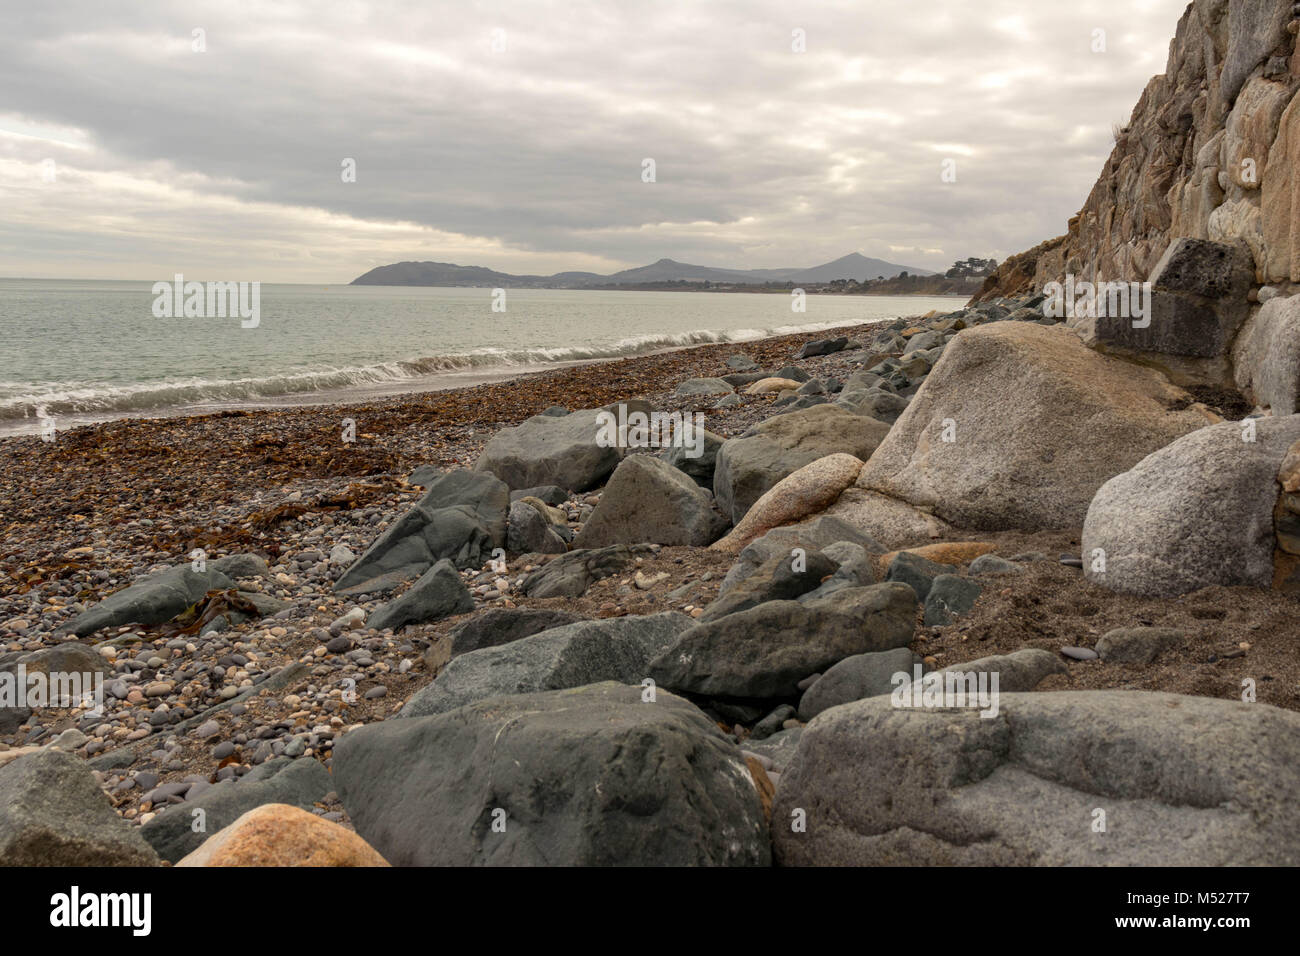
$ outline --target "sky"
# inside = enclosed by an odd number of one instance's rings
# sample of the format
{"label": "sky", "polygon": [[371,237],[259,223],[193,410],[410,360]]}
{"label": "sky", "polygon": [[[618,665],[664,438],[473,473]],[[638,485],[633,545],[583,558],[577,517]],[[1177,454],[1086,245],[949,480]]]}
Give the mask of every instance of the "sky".
{"label": "sky", "polygon": [[564,0],[560,2],[215,0],[0,0],[0,277],[158,279],[180,272],[202,280],[334,283],[397,260],[434,260],[534,275],[574,269],[606,273],[667,258],[720,268],[810,267],[853,252],[936,271],[969,256],[1004,258],[1062,232],[1079,209],[1148,79],[1163,70],[1184,0],[799,0]]}

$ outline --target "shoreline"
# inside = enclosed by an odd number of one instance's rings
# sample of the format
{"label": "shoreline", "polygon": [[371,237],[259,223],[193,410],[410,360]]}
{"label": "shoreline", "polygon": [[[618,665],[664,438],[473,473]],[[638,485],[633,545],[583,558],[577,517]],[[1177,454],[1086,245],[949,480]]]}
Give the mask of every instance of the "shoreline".
{"label": "shoreline", "polygon": [[[729,350],[729,355],[768,341],[805,341],[848,334],[898,319],[868,319],[852,324],[826,327],[814,322],[805,330],[784,335],[672,346],[621,356],[576,359],[527,367],[486,367],[480,370],[451,370],[383,383],[362,384],[266,396],[248,400],[160,406],[152,409],[91,410],[53,415],[58,433],[100,427],[119,421],[150,421],[212,417],[233,412],[257,414],[297,409],[328,409],[381,404],[425,395],[455,392],[487,385],[499,385],[590,366],[630,362],[665,355],[714,348]],[[40,438],[42,419],[25,417],[0,421],[0,444],[24,438]],[[898,316],[909,320],[916,316]]]}

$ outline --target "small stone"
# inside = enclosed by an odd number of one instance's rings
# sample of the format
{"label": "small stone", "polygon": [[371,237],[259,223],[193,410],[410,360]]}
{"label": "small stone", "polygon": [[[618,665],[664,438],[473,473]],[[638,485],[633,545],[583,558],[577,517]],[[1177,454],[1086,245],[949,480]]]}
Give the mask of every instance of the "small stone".
{"label": "small stone", "polygon": [[1070,646],[1061,648],[1060,653],[1064,656],[1071,659],[1082,661],[1097,660],[1099,656],[1096,651],[1088,648]]}

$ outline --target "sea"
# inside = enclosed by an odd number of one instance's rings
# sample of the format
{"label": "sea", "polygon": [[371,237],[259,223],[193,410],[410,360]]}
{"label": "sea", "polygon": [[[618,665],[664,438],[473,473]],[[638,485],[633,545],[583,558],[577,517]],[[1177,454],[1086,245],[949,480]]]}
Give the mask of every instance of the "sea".
{"label": "sea", "polygon": [[802,312],[795,312],[790,294],[511,289],[457,288],[265,284],[258,289],[256,322],[236,316],[178,317],[152,281],[0,279],[0,436],[38,433],[52,420],[59,429],[116,418],[192,414],[223,410],[347,402],[497,381],[531,371],[712,343],[741,343],[771,336],[875,322],[961,306],[960,297],[807,295]]}

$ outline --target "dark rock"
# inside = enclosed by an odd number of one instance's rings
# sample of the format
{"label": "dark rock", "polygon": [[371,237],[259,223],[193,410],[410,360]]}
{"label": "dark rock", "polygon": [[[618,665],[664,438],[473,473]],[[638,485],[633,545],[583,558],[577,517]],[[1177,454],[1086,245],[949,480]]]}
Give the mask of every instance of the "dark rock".
{"label": "dark rock", "polygon": [[597,548],[613,545],[646,542],[667,545],[708,546],[725,532],[727,522],[713,508],[712,496],[681,471],[664,461],[647,455],[631,455],[619,465],[602,494],[599,502],[575,539],[576,548]]}
{"label": "dark rock", "polygon": [[886,581],[898,581],[907,584],[916,592],[918,600],[924,602],[929,594],[935,579],[941,575],[952,573],[950,566],[934,562],[907,551],[898,553],[891,561],[886,574]]}
{"label": "dark rock", "polygon": [[593,550],[575,550],[553,559],[528,575],[519,587],[527,597],[581,597],[595,581],[626,571],[634,566],[637,555],[650,553],[649,546],[620,544]]}
{"label": "dark rock", "polygon": [[1108,632],[1096,643],[1096,655],[1108,662],[1128,663],[1146,665],[1152,663],[1163,651],[1183,646],[1187,639],[1185,633],[1177,629],[1152,627],[1132,627],[1115,629]]}
{"label": "dark rock", "polygon": [[660,690],[654,703],[643,702],[641,688],[605,683],[575,689],[492,699],[439,716],[369,724],[342,737],[335,748],[334,765],[339,795],[359,834],[394,865],[630,865],[634,866],[767,865],[769,858],[768,838],[758,795],[738,750],[692,705]]}
{"label": "dark rock", "polygon": [[452,615],[466,613],[474,609],[474,601],[451,560],[444,558],[423,575],[400,597],[380,607],[368,617],[366,627],[377,630],[392,629],[396,631],[409,624],[432,622]]}
{"label": "dark rock", "polygon": [[800,700],[798,711],[799,719],[806,722],[829,708],[873,696],[890,693],[896,685],[894,678],[899,672],[912,676],[914,665],[920,662],[920,657],[904,646],[885,651],[853,655],[842,660],[830,667],[821,678],[805,691]]}
{"label": "dark rock", "polygon": [[698,619],[698,623],[706,623],[727,615],[750,609],[766,601],[795,599],[819,587],[823,579],[835,573],[838,568],[837,563],[818,552],[807,552],[797,561],[789,554],[776,556],[768,560],[743,581],[710,604]]}
{"label": "dark rock", "polygon": [[487,647],[454,657],[432,682],[416,693],[400,711],[404,719],[445,712],[489,697],[570,688],[607,680],[638,684],[650,674],[648,662],[694,622],[676,611],[652,615],[583,621],[551,629],[504,645]]}
{"label": "dark rock", "polygon": [[924,603],[924,624],[928,627],[946,626],[953,623],[958,618],[963,617],[972,610],[982,591],[982,587],[977,582],[952,574],[943,574],[934,579]]}
{"label": "dark rock", "polygon": [[503,645],[558,627],[585,620],[581,617],[561,610],[524,608],[491,608],[456,625],[449,633],[452,643],[451,656],[455,656],[482,648]]}
{"label": "dark rock", "polygon": [[508,513],[506,546],[509,551],[517,553],[562,554],[568,550],[566,543],[551,522],[529,503],[517,501],[512,504]]}

